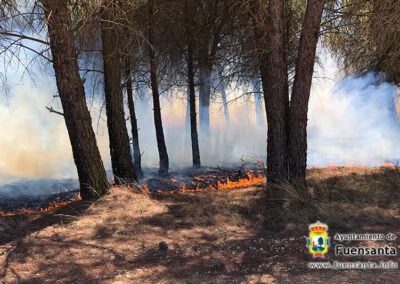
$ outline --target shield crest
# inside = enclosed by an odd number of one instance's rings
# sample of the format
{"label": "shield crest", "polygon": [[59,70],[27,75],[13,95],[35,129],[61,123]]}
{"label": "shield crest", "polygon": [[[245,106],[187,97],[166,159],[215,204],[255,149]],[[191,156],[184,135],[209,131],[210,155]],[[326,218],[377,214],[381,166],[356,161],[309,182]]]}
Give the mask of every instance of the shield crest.
{"label": "shield crest", "polygon": [[324,257],[324,256],[328,251],[330,244],[330,239],[327,232],[328,228],[329,227],[325,224],[321,223],[318,220],[318,222],[310,225],[309,228],[310,231],[309,236],[307,239],[307,247],[309,248],[309,252],[315,257]]}

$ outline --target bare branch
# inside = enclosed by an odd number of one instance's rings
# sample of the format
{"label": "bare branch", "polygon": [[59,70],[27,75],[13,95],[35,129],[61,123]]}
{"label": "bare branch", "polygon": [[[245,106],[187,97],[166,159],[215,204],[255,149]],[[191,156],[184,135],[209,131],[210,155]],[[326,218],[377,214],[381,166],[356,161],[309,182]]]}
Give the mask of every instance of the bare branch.
{"label": "bare branch", "polygon": [[54,110],[53,107],[47,107],[46,105],[46,109],[50,111],[49,112],[53,113],[63,116],[65,115],[61,112]]}
{"label": "bare branch", "polygon": [[24,34],[19,33],[15,33],[3,31],[0,31],[0,35],[3,35],[13,37],[17,37],[17,38],[29,40],[44,44],[49,46],[50,44],[49,42],[36,38],[24,35]]}

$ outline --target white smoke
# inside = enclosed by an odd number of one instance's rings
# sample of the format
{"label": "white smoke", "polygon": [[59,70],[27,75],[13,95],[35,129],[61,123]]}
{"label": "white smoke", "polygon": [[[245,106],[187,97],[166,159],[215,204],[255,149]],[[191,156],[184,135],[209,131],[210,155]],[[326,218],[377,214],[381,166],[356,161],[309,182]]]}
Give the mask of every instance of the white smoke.
{"label": "white smoke", "polygon": [[391,161],[395,162],[400,160],[400,125],[396,108],[396,100],[399,94],[397,89],[394,85],[382,82],[382,74],[369,73],[361,77],[347,77],[333,84],[325,79],[317,79],[314,85],[310,102],[308,132],[308,166],[342,165],[353,165],[372,166],[381,165],[385,161]]}
{"label": "white smoke", "polygon": [[69,177],[71,173],[75,171],[73,164],[71,153],[71,148],[69,144],[64,122],[62,117],[57,115],[51,115],[44,107],[50,102],[52,95],[51,91],[53,83],[49,84],[39,84],[37,88],[27,81],[23,84],[17,85],[11,87],[11,94],[6,104],[4,94],[0,94],[2,101],[0,107],[0,182],[5,182],[21,178],[42,178],[46,177],[59,178]]}
{"label": "white smoke", "polygon": [[[325,62],[329,68],[316,70],[317,76],[330,78],[316,78],[313,82],[313,89],[310,103],[308,135],[309,155],[309,166],[321,166],[333,164],[344,165],[352,164],[373,165],[380,164],[385,160],[400,158],[400,132],[394,109],[394,98],[398,90],[392,85],[385,83],[379,85],[375,84],[377,75],[371,74],[361,78],[347,78],[342,81],[337,77],[337,70],[329,57]],[[61,110],[60,102],[52,97],[57,93],[53,77],[43,75],[37,82],[37,88],[27,81],[12,88],[8,104],[4,102],[4,94],[0,93],[2,100],[0,110],[0,184],[14,180],[52,178],[60,179],[69,178],[76,178],[76,170],[73,161],[68,137],[63,118],[46,110],[44,106],[52,106],[57,109]],[[226,123],[221,100],[213,101],[211,112],[211,134],[208,139],[199,133],[202,165],[214,166],[218,164],[239,163],[242,157],[257,157],[265,160],[266,150],[266,128],[256,126],[255,102],[247,98],[240,98],[229,104],[231,120],[230,124]],[[180,99],[162,98],[162,113],[169,158],[172,167],[191,166],[190,131],[185,127],[186,113],[186,101],[183,94]],[[151,96],[149,95],[143,100],[137,100],[136,105],[143,167],[158,167],[158,156],[153,119]],[[101,154],[106,167],[110,170],[110,163],[105,113],[98,121],[101,105],[95,102],[90,108]],[[246,91],[232,87],[227,89],[229,101]]]}
{"label": "white smoke", "polygon": [[[211,131],[210,136],[204,136],[202,132],[198,128],[200,148],[200,152],[202,164],[212,166],[236,163],[240,163],[242,157],[265,156],[266,150],[266,129],[257,127],[255,120],[255,108],[254,103],[246,98],[240,98],[234,103],[229,104],[229,108],[232,120],[228,123],[225,119],[221,102],[215,102],[210,109]],[[164,132],[171,166],[175,168],[191,166],[192,161],[190,131],[186,124],[186,99],[172,101],[167,99],[162,99],[162,112],[164,127]],[[142,162],[145,167],[158,167],[158,156],[153,119],[153,113],[150,95],[146,101],[141,100],[136,102],[136,106],[138,121],[140,146],[143,153]]]}

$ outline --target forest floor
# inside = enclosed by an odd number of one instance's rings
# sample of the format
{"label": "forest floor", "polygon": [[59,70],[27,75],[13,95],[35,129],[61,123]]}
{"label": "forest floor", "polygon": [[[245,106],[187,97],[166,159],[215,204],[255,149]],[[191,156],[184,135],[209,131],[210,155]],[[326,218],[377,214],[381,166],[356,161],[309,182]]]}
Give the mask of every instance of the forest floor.
{"label": "forest floor", "polygon": [[[307,263],[313,261],[399,261],[399,257],[351,257],[335,256],[332,246],[325,259],[314,260],[305,247],[309,224],[318,220],[329,225],[329,234],[332,238],[335,233],[393,233],[400,237],[400,172],[395,169],[330,167],[323,169],[312,169],[308,171],[309,195],[303,196],[286,184],[280,188],[286,192],[283,210],[279,212],[271,207],[262,185],[240,190],[173,193],[169,194],[146,194],[127,189],[115,188],[107,195],[94,203],[78,201],[44,214],[3,217],[0,221],[0,283],[215,283],[400,283],[399,269],[381,270],[347,270],[309,269]],[[382,241],[354,242],[346,243],[352,246],[381,246],[388,245],[400,248],[400,241]]]}

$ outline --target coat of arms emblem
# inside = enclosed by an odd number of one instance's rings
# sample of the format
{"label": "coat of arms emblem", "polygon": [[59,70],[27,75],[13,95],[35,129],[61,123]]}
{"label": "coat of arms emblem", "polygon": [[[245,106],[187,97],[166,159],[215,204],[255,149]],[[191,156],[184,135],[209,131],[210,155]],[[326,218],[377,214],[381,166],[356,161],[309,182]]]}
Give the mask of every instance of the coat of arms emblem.
{"label": "coat of arms emblem", "polygon": [[325,224],[318,221],[316,223],[312,224],[309,225],[309,232],[310,230],[309,236],[307,239],[307,247],[309,248],[309,252],[315,257],[324,257],[324,256],[328,251],[329,246],[330,248],[330,239],[327,232],[328,230],[328,225]]}

